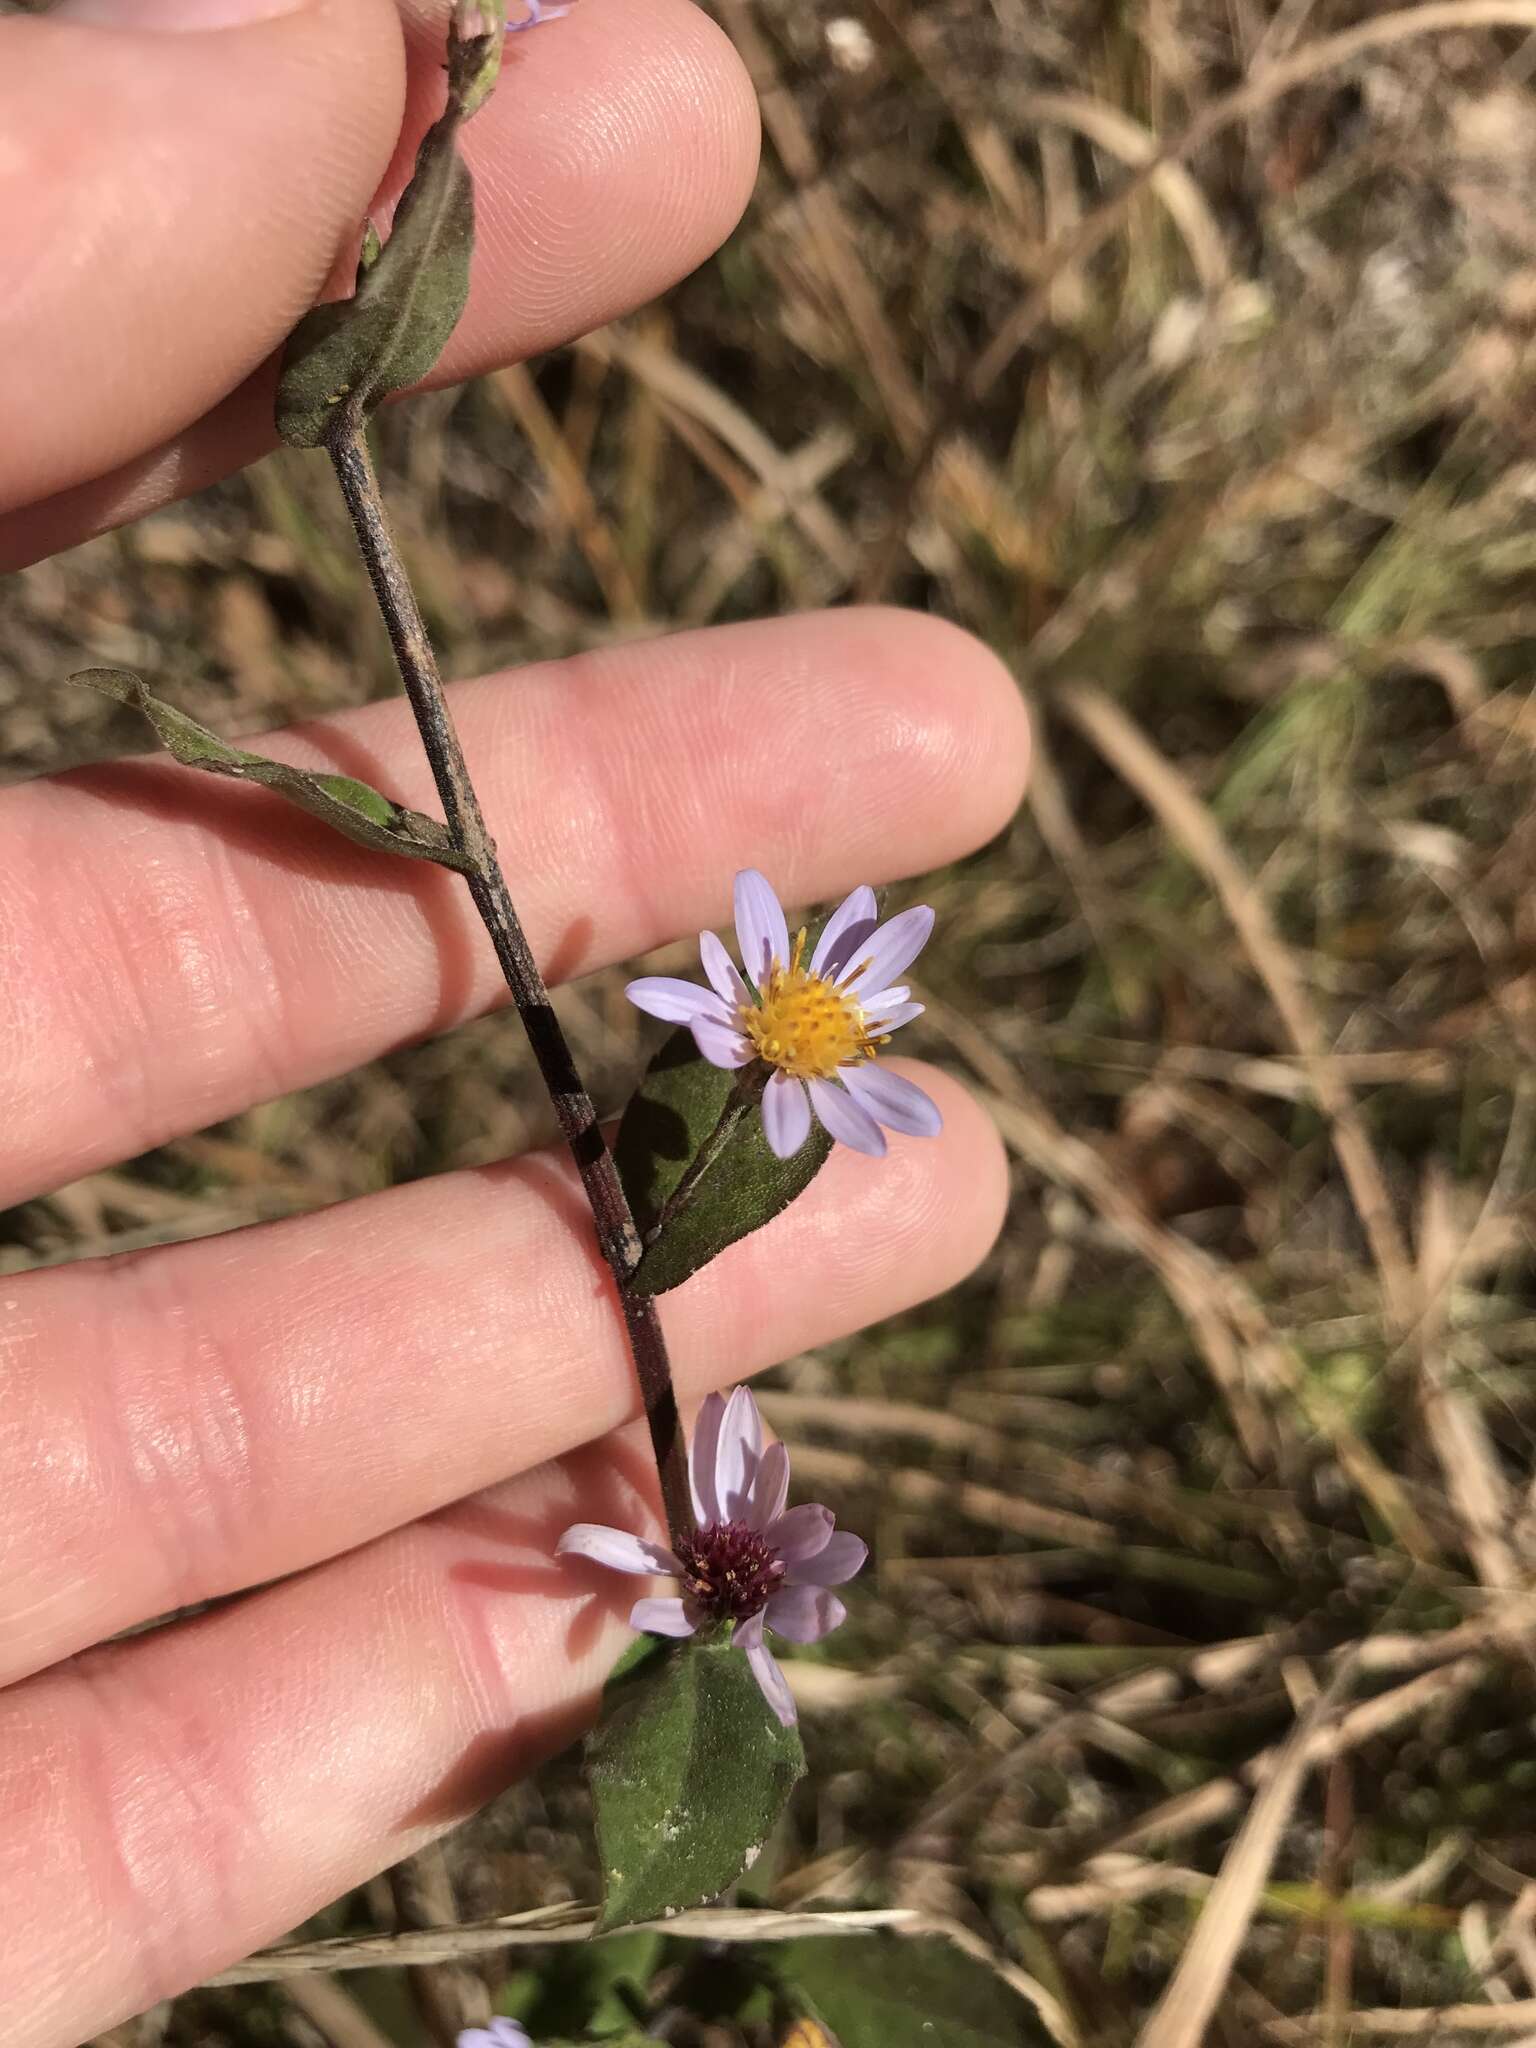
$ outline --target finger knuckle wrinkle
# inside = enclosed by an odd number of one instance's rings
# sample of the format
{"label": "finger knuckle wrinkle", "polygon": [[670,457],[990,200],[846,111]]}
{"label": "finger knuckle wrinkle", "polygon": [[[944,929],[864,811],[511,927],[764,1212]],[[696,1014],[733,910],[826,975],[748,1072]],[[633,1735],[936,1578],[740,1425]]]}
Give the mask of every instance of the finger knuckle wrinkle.
{"label": "finger knuckle wrinkle", "polygon": [[[238,1363],[217,1324],[190,1306],[172,1278],[174,1262],[150,1252],[109,1270],[130,1301],[126,1324],[143,1332],[129,1356],[119,1351],[111,1380],[116,1394],[114,1425],[120,1436],[134,1516],[156,1550],[168,1607],[203,1598],[238,1582],[253,1503],[252,1425]],[[110,1349],[115,1318],[109,1318],[103,1339]]]}
{"label": "finger knuckle wrinkle", "polygon": [[58,971],[63,1057],[70,1067],[78,1127],[105,1125],[129,1149],[159,1137],[153,1065],[165,1051],[166,992],[178,973],[177,931],[186,923],[186,908],[162,861],[138,864],[131,888],[124,879],[135,866],[130,852],[109,864],[71,863],[59,884],[70,893],[55,908],[44,903],[46,956],[57,950],[59,933],[68,932],[71,942]]}
{"label": "finger knuckle wrinkle", "polygon": [[188,1982],[209,1929],[235,1924],[238,1914],[230,1827],[239,1829],[246,1853],[260,1853],[261,1821],[243,1790],[227,1735],[229,1703],[216,1694],[178,1684],[168,1670],[156,1673],[153,1648],[142,1643],[91,1653],[69,1669],[78,1692],[72,1772],[81,1810],[84,1848],[119,1952],[132,1958],[140,1996],[149,2001]]}
{"label": "finger knuckle wrinkle", "polygon": [[217,834],[201,833],[197,849],[163,839],[164,828],[146,823],[138,843],[119,847],[110,861],[69,863],[60,883],[69,898],[38,905],[47,952],[58,954],[59,931],[69,932],[68,956],[61,955],[57,986],[65,1046],[52,1056],[70,1070],[78,1130],[99,1128],[103,1118],[122,1152],[142,1148],[228,1112],[239,1098],[281,1093],[286,1019],[269,941]]}
{"label": "finger knuckle wrinkle", "polygon": [[247,1085],[242,1091],[249,1100],[271,1100],[290,1088],[306,1033],[281,964],[275,931],[271,929],[259,895],[242,880],[228,847],[214,839],[207,844],[208,884],[205,900],[217,908],[211,927],[222,936],[223,984],[215,999],[213,1014],[226,1036],[233,1027],[243,1027],[245,1043],[237,1050]]}

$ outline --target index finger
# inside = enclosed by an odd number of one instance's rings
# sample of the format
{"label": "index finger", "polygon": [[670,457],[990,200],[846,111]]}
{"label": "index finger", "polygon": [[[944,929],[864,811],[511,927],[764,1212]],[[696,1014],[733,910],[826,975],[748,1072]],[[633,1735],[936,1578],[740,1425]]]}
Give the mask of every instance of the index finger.
{"label": "index finger", "polygon": [[[352,239],[379,181],[397,191],[440,90],[442,5],[414,6],[407,107],[397,18],[387,0],[306,0],[292,16],[236,32],[136,36],[41,19],[0,22],[0,275],[25,281],[0,311],[6,378],[0,390],[0,509],[0,570],[18,567],[202,487],[272,448],[273,354]],[[585,0],[566,20],[515,41],[502,86],[465,132],[465,150],[476,181],[478,232],[470,305],[431,381],[448,383],[569,339],[658,294],[717,248],[745,206],[757,162],[756,102],[728,41],[688,0]],[[70,161],[49,172],[64,126],[72,137]]]}

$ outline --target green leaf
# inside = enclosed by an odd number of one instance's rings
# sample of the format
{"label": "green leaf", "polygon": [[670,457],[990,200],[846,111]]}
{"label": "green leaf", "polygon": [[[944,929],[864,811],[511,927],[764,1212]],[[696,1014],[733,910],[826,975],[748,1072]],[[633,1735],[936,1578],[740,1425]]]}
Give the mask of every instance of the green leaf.
{"label": "green leaf", "polygon": [[175,759],[184,765],[263,786],[281,795],[357,843],[374,850],[425,860],[466,872],[468,859],[453,848],[445,827],[438,821],[400,805],[365,783],[344,775],[305,771],[232,746],[175,707],[151,694],[139,678],[126,671],[100,668],[80,671],[69,679],[88,686],[140,712]]}
{"label": "green leaf", "polygon": [[[640,1259],[631,1283],[642,1293],[657,1294],[676,1287],[733,1243],[771,1221],[808,1186],[829,1156],[833,1141],[816,1121],[805,1144],[788,1160],[777,1159],[768,1144],[756,1106],[743,1119],[686,1207],[680,1209]],[[655,1225],[667,1199],[718,1122],[735,1085],[735,1075],[706,1061],[686,1028],[679,1028],[663,1044],[624,1113],[614,1149],[617,1168],[643,1240]]]}
{"label": "green leaf", "polygon": [[659,1964],[663,1947],[663,1936],[650,1931],[619,1935],[581,1945],[581,1953],[591,1959],[588,1990],[595,1996],[585,2027],[590,2036],[607,2041],[617,2036],[630,2037],[637,2017],[643,2016],[646,1993]]}
{"label": "green leaf", "polygon": [[276,402],[276,430],[291,446],[318,447],[334,432],[358,425],[391,393],[420,381],[437,361],[467,302],[474,237],[474,205],[471,179],[458,150],[458,131],[491,94],[499,74],[505,25],[499,10],[460,6],[455,12],[448,48],[448,96],[445,111],[422,139],[411,180],[398,203],[388,241],[381,246],[373,222],[366,223],[353,297],[314,308],[295,328],[286,346]]}
{"label": "green leaf", "polygon": [[903,1938],[870,1934],[842,1939],[823,1937],[753,1947],[761,1966],[774,1974],[791,1998],[836,2035],[840,2048],[941,2048],[1053,2048],[1053,2040],[1034,2008],[982,1962],[940,1937]]}
{"label": "green leaf", "polygon": [[541,2048],[549,2038],[572,2034],[603,2041],[631,2038],[647,2012],[650,1984],[661,1963],[665,1942],[659,1931],[637,1930],[555,1948],[547,1953],[536,1971],[527,1972],[521,1996],[506,2001],[502,2009],[519,2018]]}
{"label": "green leaf", "polygon": [[697,1636],[680,1643],[649,1638],[623,1659],[605,1689],[603,1713],[586,1746],[586,1769],[593,1796],[605,1893],[598,1933],[656,1918],[714,1899],[751,1867],[805,1767],[798,1729],[781,1727],[764,1700],[744,1653],[720,1636]]}
{"label": "green leaf", "polygon": [[383,245],[375,222],[370,217],[365,220],[355,281],[359,285],[367,273],[379,261]]}

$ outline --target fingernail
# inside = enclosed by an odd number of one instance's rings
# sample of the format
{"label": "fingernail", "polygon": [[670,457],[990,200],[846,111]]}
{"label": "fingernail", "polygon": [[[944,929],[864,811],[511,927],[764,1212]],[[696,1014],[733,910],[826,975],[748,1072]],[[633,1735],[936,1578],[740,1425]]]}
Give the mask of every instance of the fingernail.
{"label": "fingernail", "polygon": [[308,0],[63,0],[51,12],[51,18],[82,24],[134,30],[176,32],[221,29],[249,25],[298,11]]}

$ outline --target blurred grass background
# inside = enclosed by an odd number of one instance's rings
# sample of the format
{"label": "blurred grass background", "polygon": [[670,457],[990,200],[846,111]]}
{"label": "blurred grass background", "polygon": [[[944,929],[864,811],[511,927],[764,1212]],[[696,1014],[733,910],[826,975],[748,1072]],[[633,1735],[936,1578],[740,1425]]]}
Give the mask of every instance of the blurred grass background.
{"label": "blurred grass background", "polygon": [[[1531,1661],[1536,973],[1536,524],[1536,107],[1531,29],[1455,25],[1471,3],[1398,14],[1322,0],[718,0],[762,95],[768,146],[754,207],[719,257],[653,309],[540,362],[392,414],[379,436],[396,521],[449,673],[465,674],[658,630],[861,598],[920,606],[965,623],[1013,665],[1038,721],[1034,802],[1002,840],[938,880],[920,1050],[964,1075],[994,1107],[1015,1163],[1011,1225],[987,1267],[945,1300],[778,1371],[768,1405],[806,1483],[875,1544],[848,1626],[800,1667],[812,1771],[762,1885],[774,1902],[911,1903],[953,1916],[1048,1989],[1062,2040],[1087,2044],[1536,2040],[1536,1698]],[[3,595],[0,748],[9,777],[143,744],[127,716],[55,681],[88,660],[136,665],[230,737],[391,691],[391,667],[323,462],[280,454],[238,481],[12,579]],[[228,1227],[505,1154],[549,1135],[515,1020],[491,1019],[0,1216],[0,1272]],[[587,1818],[574,1768],[510,1794],[452,1847],[464,1910],[483,1914],[593,1893]],[[136,2048],[316,2039],[315,2024],[269,1990],[195,1993],[118,2038]],[[649,1041],[613,974],[559,999],[599,1102],[618,1103]],[[1343,1665],[1338,1709],[1312,1727],[1308,1769],[1270,1804],[1246,1886],[1230,1859],[1239,1827],[1314,1694]],[[374,2015],[410,2041],[405,2005],[375,1979]],[[711,2048],[748,2037],[679,2023],[665,2039]],[[348,1900],[324,1925],[363,1928],[385,1899]]]}

